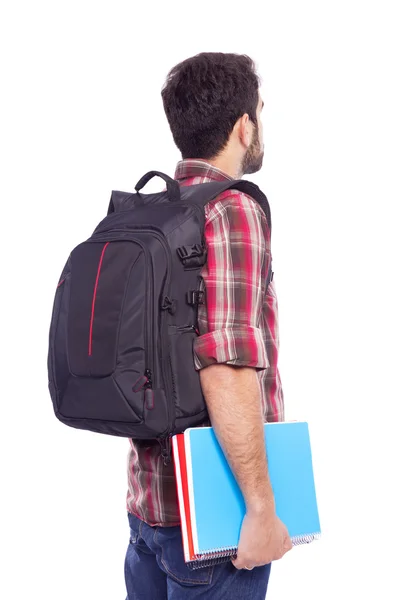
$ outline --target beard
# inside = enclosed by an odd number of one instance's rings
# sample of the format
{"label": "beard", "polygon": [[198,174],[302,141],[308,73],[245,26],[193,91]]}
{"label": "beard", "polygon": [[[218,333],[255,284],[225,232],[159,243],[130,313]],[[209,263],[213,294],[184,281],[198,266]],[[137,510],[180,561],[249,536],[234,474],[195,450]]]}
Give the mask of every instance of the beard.
{"label": "beard", "polygon": [[252,141],[243,158],[242,165],[242,174],[252,174],[258,172],[262,167],[264,155],[264,150],[261,146],[259,136],[258,124],[256,122]]}

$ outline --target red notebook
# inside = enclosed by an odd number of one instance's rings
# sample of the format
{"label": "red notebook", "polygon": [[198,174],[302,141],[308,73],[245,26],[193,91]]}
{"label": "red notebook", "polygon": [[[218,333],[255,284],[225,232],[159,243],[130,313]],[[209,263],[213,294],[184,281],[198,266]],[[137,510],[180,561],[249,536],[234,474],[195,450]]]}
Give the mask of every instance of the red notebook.
{"label": "red notebook", "polygon": [[236,557],[236,549],[229,552],[224,551],[204,554],[196,554],[194,546],[194,541],[192,525],[192,518],[190,506],[188,473],[187,470],[187,461],[185,445],[185,438],[184,434],[178,434],[172,438],[172,442],[173,454],[180,514],[184,555],[184,559],[190,568],[195,569],[228,561]]}

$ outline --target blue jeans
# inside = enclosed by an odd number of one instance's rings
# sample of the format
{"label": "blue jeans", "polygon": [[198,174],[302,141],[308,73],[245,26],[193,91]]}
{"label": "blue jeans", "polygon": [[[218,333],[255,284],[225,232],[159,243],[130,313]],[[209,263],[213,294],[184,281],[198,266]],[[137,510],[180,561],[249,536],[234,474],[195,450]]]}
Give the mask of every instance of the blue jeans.
{"label": "blue jeans", "polygon": [[130,540],[125,561],[125,577],[128,596],[126,600],[193,600],[197,599],[218,600],[265,600],[270,573],[271,564],[251,570],[238,570],[229,562],[196,570],[189,570],[184,561],[181,531],[181,527],[151,527],[130,513],[128,513],[130,532]]}

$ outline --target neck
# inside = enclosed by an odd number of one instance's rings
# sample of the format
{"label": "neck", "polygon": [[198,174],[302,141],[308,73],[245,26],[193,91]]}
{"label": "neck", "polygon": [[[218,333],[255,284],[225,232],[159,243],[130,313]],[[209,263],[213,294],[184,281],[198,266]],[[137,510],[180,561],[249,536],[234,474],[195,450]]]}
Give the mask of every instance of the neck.
{"label": "neck", "polygon": [[234,179],[242,179],[243,174],[240,163],[227,155],[222,154],[214,159],[207,160],[208,163],[215,167],[219,169]]}

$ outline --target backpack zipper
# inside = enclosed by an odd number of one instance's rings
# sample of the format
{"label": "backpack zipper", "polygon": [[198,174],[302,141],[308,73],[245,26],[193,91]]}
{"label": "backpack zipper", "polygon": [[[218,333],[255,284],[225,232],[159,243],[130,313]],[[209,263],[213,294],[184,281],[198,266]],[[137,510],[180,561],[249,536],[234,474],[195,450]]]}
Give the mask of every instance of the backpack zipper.
{"label": "backpack zipper", "polygon": [[[151,226],[141,227],[130,226],[129,229],[114,229],[110,230],[107,237],[107,230],[93,234],[92,241],[103,241],[104,236],[106,240],[115,233],[134,234],[135,229],[142,233],[147,233],[152,235],[159,240],[164,249],[167,260],[167,274],[162,293],[163,297],[170,295],[169,289],[171,274],[171,259],[169,247],[165,240],[165,236],[156,228]],[[174,383],[172,379],[172,369],[169,362],[169,344],[166,353],[161,343],[161,354],[160,358],[162,377],[167,397],[168,428],[164,435],[160,440],[166,440],[173,428],[174,422],[174,416],[172,408],[173,403],[172,398],[174,390]],[[161,331],[160,340],[168,340],[168,335],[166,317],[166,311],[162,311],[161,316],[161,324],[160,329]],[[154,369],[155,359],[154,346],[152,343],[152,359],[151,364],[146,364],[150,369],[152,377],[154,377]],[[138,242],[144,252],[148,266],[149,261],[148,256],[148,251],[142,243]],[[151,343],[153,340],[153,320],[146,318],[146,324],[148,321],[151,329]],[[154,306],[153,287],[151,284],[151,305]],[[154,379],[151,379],[151,384],[158,388]],[[169,368],[169,374],[166,368],[167,361]],[[166,441],[166,451],[169,445]],[[146,355],[146,362],[150,362]],[[98,235],[98,240],[93,238]],[[119,237],[114,241],[120,241]],[[136,237],[133,241],[137,242]],[[147,324],[146,326],[146,335],[147,333]]]}
{"label": "backpack zipper", "polygon": [[53,385],[57,395],[58,395],[58,390],[56,381],[55,364],[55,347],[54,340],[56,336],[62,299],[64,292],[64,288],[66,280],[71,276],[69,271],[59,282],[57,286],[56,291],[51,322],[50,340],[49,357],[51,381]]}
{"label": "backpack zipper", "polygon": [[[153,387],[153,383],[157,387],[154,377],[154,372],[155,356],[153,340],[153,322],[151,318],[150,319],[147,310],[144,325],[144,335],[146,341],[151,341],[151,344],[146,343],[145,354],[146,372],[147,370],[151,374],[150,381],[145,385],[148,387]],[[127,234],[126,230],[113,230],[113,232],[103,234],[103,233],[96,234],[86,242],[92,242],[96,243],[104,241],[104,242],[121,241],[121,238],[116,238],[112,233],[122,231]],[[148,271],[150,263],[148,250],[139,240],[126,237],[127,240],[137,244],[142,248],[145,259],[146,267],[146,271]],[[150,298],[150,306],[154,306],[154,297],[153,286],[151,281],[146,280],[146,291]],[[149,346],[151,346],[151,350],[149,350]],[[97,239],[94,237],[98,235]]]}

